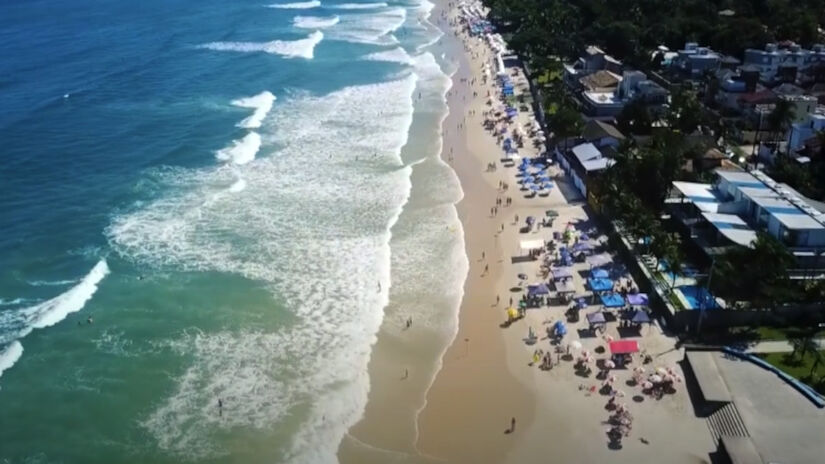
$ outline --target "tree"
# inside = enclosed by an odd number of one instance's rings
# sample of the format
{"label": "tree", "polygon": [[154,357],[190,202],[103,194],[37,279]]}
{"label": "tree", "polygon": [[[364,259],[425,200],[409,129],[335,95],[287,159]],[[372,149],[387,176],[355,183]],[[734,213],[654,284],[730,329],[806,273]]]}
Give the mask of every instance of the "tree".
{"label": "tree", "polygon": [[677,275],[681,272],[684,260],[680,245],[681,241],[677,234],[669,233],[660,233],[658,237],[654,237],[652,248],[654,253],[664,265],[665,270],[671,274],[671,290],[675,285]]}
{"label": "tree", "polygon": [[548,121],[550,129],[557,138],[563,138],[565,141],[565,149],[567,148],[566,143],[568,138],[579,135],[583,129],[584,123],[580,114],[575,108],[567,104],[563,104],[556,109],[556,111],[548,116]]}
{"label": "tree", "polygon": [[620,131],[626,134],[643,135],[649,135],[652,127],[652,119],[649,111],[643,100],[639,99],[635,99],[626,104],[617,118],[617,125]]}
{"label": "tree", "polygon": [[697,98],[695,91],[688,89],[680,89],[673,93],[671,99],[671,103],[667,118],[671,128],[687,134],[692,134],[703,121],[704,117],[704,111],[701,104]]}
{"label": "tree", "polygon": [[794,119],[794,106],[787,100],[783,99],[779,99],[774,108],[767,116],[767,124],[774,135],[774,139],[778,139],[779,135],[777,134],[785,134],[790,126]]}
{"label": "tree", "polygon": [[823,362],[825,362],[825,355],[817,349],[810,352],[813,357],[812,362],[811,369],[809,373],[809,376],[812,380],[815,373]]}
{"label": "tree", "polygon": [[712,273],[713,293],[724,298],[735,301],[748,301],[758,307],[773,307],[780,302],[798,301],[800,295],[798,286],[789,279],[788,270],[795,262],[793,256],[784,245],[772,236],[760,232],[751,247],[736,247],[717,259]]}

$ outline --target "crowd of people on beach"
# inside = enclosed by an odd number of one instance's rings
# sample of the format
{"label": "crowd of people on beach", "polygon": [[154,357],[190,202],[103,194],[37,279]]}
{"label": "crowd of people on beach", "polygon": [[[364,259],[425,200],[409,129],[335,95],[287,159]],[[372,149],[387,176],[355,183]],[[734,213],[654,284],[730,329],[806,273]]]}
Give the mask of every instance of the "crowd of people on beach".
{"label": "crowd of people on beach", "polygon": [[[615,386],[619,376],[614,370],[618,367],[611,357],[599,359],[583,348],[578,340],[564,341],[564,336],[558,336],[548,325],[547,332],[552,345],[547,349],[538,347],[533,350],[529,364],[543,371],[550,371],[561,365],[563,360],[574,361],[572,367],[583,379],[593,375],[593,363],[599,367],[595,377],[601,380],[601,384],[589,385],[581,384],[579,388],[589,397],[597,392],[608,398],[604,407],[609,413],[606,431],[610,448],[621,448],[623,439],[629,437],[632,431],[634,418],[627,404],[620,401],[626,394]],[[473,20],[459,13],[453,18],[442,12],[442,20],[449,23],[455,30],[454,34],[463,40],[465,50],[474,59],[481,59],[483,63],[477,66],[485,73],[479,82],[474,79],[460,79],[460,83],[466,86],[476,98],[480,94],[486,94],[488,109],[482,112],[483,126],[499,146],[505,141],[504,133],[509,133],[519,149],[523,147],[526,136],[534,136],[542,129],[535,124],[531,134],[520,133],[514,126],[518,122],[494,106],[498,98],[504,102],[504,96],[497,80],[490,75],[489,69],[495,55],[493,48],[489,46],[472,49],[470,43],[487,44],[483,39],[471,31]],[[647,377],[643,365],[654,361],[650,355],[644,354],[638,360],[640,364],[632,368],[632,376],[626,384],[640,387],[642,395],[634,395],[634,401],[642,401],[645,396],[661,399],[664,394],[675,392],[674,384],[682,381],[674,369],[658,367],[655,374]],[[527,308],[549,306],[552,302],[550,295],[530,296],[523,294],[517,309],[513,308],[513,297],[509,299],[508,324],[524,318]],[[638,292],[638,287],[628,275],[617,278],[612,291],[625,297]],[[491,218],[497,216],[501,207],[507,207],[513,204],[512,197],[497,197],[495,204],[490,209]],[[535,249],[528,252],[529,257],[537,259],[543,254],[551,252],[554,258],[559,259],[558,250]],[[540,341],[530,326],[525,343],[532,345]],[[487,163],[485,172],[492,173],[498,172],[499,162],[495,160]],[[513,69],[511,77],[526,82],[520,69]],[[544,219],[536,225],[536,232],[542,224],[547,228],[553,227],[553,221]],[[509,187],[508,183],[500,180],[498,184],[498,192],[506,192]],[[602,352],[608,351],[605,346],[599,345],[595,351]],[[514,417],[508,434],[516,430]],[[602,340],[607,346],[612,339],[606,335]],[[571,245],[577,244],[579,239],[577,234],[571,241]],[[484,263],[484,276],[489,270],[489,264]],[[457,11],[456,5],[450,2],[450,10]],[[496,307],[501,303],[501,297],[496,296]],[[631,355],[625,355],[622,360],[632,360]],[[534,146],[543,145],[536,137]],[[539,272],[549,273],[549,268],[542,268]],[[514,225],[519,223],[519,216],[515,215]],[[643,443],[648,444],[646,438],[639,438]],[[473,4],[479,9],[481,4]],[[532,232],[532,224],[527,230]]]}

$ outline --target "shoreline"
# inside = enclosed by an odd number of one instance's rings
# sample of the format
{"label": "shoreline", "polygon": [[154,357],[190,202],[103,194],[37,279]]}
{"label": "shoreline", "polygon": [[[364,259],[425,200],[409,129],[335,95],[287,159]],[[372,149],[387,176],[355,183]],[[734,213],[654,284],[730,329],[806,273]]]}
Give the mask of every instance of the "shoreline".
{"label": "shoreline", "polygon": [[[633,438],[626,441],[618,454],[606,435],[608,409],[591,390],[601,382],[589,374],[580,376],[571,359],[555,360],[556,368],[546,372],[533,365],[531,352],[547,342],[532,346],[524,341],[529,329],[541,334],[554,322],[568,321],[571,335],[564,342],[578,338],[586,351],[604,353],[603,338],[583,335],[587,322],[567,320],[565,303],[549,302],[540,310],[528,310],[524,318],[504,326],[505,309],[521,299],[526,284],[547,280],[539,259],[522,260],[521,240],[551,241],[550,230],[559,233],[571,227],[588,232],[595,247],[602,248],[608,239],[596,227],[573,183],[555,164],[546,169],[555,186],[542,196],[526,195],[517,183],[516,169],[502,166],[503,150],[493,133],[483,127],[485,112],[490,110],[501,91],[493,75],[483,84],[483,68],[493,62],[494,55],[488,45],[449,24],[459,12],[442,1],[431,12],[429,22],[444,32],[442,51],[457,65],[447,97],[448,113],[441,126],[441,159],[453,168],[465,196],[454,205],[464,232],[464,250],[469,267],[458,312],[458,328],[445,350],[427,350],[427,346],[440,341],[422,330],[403,331],[399,317],[386,313],[370,359],[371,390],[363,418],[351,428],[338,450],[341,463],[396,463],[531,462],[544,455],[568,462],[646,462],[655,456],[668,454],[672,463],[691,463],[713,446],[704,421],[687,412],[692,408],[687,394],[681,391],[658,402],[634,395],[630,408],[640,415]],[[656,326],[639,335],[642,348],[656,354],[656,364],[677,366],[682,352]],[[558,211],[557,224],[520,231],[526,217],[544,218],[547,208]],[[575,264],[575,294],[586,294],[587,263]],[[522,68],[507,67],[515,82],[516,94],[530,96]],[[515,118],[510,129],[520,124],[527,128],[532,111],[529,104]],[[518,154],[526,159],[538,156],[541,147],[526,142]],[[400,366],[412,366],[416,359],[422,363],[409,371],[409,378],[386,377]],[[629,371],[617,372],[622,386],[631,386]],[[668,443],[674,433],[682,438],[678,444]],[[518,422],[514,431],[509,430],[512,417]],[[609,336],[622,337],[613,326]],[[494,212],[494,204],[510,198]],[[493,162],[498,169],[482,169]],[[440,356],[435,362],[424,354]],[[494,100],[485,102],[488,91]],[[513,187],[504,191],[502,182]]]}

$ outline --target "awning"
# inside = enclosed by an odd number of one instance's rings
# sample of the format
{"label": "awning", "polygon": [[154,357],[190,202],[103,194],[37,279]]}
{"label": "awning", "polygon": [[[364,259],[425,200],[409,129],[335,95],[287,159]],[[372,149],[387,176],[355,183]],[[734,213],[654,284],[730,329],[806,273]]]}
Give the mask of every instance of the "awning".
{"label": "awning", "polygon": [[572,280],[559,280],[554,282],[555,288],[558,293],[575,293],[575,288]]}
{"label": "awning", "polygon": [[609,274],[607,270],[601,269],[595,269],[590,272],[590,277],[593,279],[607,279],[609,278]]}
{"label": "awning", "polygon": [[610,279],[606,279],[600,278],[601,279],[596,279],[590,278],[592,279],[588,279],[588,284],[592,290],[597,292],[602,291],[607,291],[613,289],[613,283]]}
{"label": "awning", "polygon": [[552,267],[551,270],[554,280],[557,280],[567,278],[572,278],[573,274],[572,269],[573,268],[565,266],[566,267]]}
{"label": "awning", "polygon": [[520,243],[521,249],[525,250],[532,249],[539,249],[544,248],[545,244],[544,241],[539,239],[540,240],[522,240]]}
{"label": "awning", "polygon": [[620,295],[615,293],[609,293],[607,294],[601,294],[600,297],[602,303],[606,308],[610,308],[623,307],[625,304],[624,298]]}
{"label": "awning", "polygon": [[588,323],[592,325],[597,324],[604,324],[607,322],[603,313],[599,311],[600,312],[589,313],[586,317],[588,321]]}
{"label": "awning", "polygon": [[595,268],[609,264],[613,261],[611,257],[608,253],[603,253],[595,255],[589,256],[585,260],[591,267]]}
{"label": "awning", "polygon": [[639,324],[644,323],[650,323],[651,321],[649,316],[646,311],[641,310],[637,310],[633,316],[632,318],[632,322],[635,323]]}
{"label": "awning", "polygon": [[649,299],[647,293],[636,293],[634,294],[628,294],[626,298],[628,303],[633,306],[647,306],[649,303]]}
{"label": "awning", "polygon": [[543,283],[536,285],[528,285],[528,296],[547,295],[551,292],[550,291],[547,285]]}
{"label": "awning", "polygon": [[609,342],[609,348],[612,354],[626,354],[635,353],[639,351],[638,342],[634,340],[621,340],[617,341]]}

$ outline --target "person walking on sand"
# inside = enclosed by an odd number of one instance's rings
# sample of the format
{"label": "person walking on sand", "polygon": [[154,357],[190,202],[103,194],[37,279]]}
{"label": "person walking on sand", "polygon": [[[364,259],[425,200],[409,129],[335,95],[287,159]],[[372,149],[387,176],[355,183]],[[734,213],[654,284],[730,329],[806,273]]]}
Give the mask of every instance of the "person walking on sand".
{"label": "person walking on sand", "polygon": [[514,433],[516,426],[516,418],[514,417],[511,418],[510,433]]}
{"label": "person walking on sand", "polygon": [[484,271],[485,275],[487,273],[489,269],[489,265],[485,265]]}

